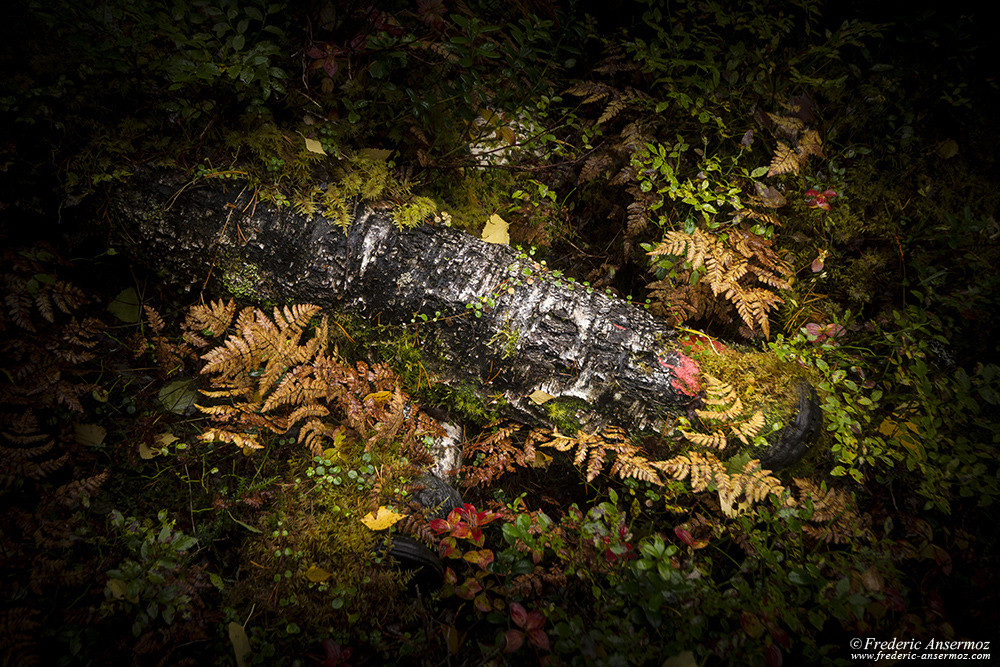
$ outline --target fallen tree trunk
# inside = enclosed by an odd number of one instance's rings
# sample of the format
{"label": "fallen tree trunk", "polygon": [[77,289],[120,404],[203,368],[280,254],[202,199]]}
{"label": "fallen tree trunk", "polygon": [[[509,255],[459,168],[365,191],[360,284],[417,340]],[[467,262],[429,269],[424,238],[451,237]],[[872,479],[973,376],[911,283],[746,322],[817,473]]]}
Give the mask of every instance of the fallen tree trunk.
{"label": "fallen tree trunk", "polygon": [[[402,231],[395,227],[391,215],[360,204],[347,231],[322,217],[298,215],[288,209],[258,205],[246,188],[212,180],[191,182],[171,172],[136,177],[112,196],[111,210],[132,255],[167,274],[173,282],[204,287],[213,283],[258,301],[293,301],[352,311],[386,324],[420,323],[422,345],[436,353],[440,362],[435,370],[447,381],[472,381],[485,394],[502,394],[513,417],[527,423],[552,423],[555,410],[570,411],[577,423],[589,430],[610,422],[637,431],[656,430],[691,404],[701,390],[698,365],[680,351],[675,330],[630,303],[557,278],[545,268],[506,245],[490,244],[448,227],[426,225]],[[803,389],[798,418],[780,434],[766,459],[776,468],[797,461],[818,417],[813,393]]]}

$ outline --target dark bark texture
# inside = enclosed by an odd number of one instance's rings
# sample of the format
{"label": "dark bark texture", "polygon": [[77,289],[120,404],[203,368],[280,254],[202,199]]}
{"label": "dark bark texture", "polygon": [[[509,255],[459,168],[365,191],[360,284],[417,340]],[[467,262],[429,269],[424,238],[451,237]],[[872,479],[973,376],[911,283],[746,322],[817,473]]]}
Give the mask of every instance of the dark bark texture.
{"label": "dark bark texture", "polygon": [[[484,394],[500,394],[508,401],[511,416],[526,423],[551,423],[551,405],[571,406],[579,423],[589,429],[613,422],[635,432],[661,428],[665,420],[685,409],[699,393],[698,365],[678,350],[676,331],[628,302],[561,280],[508,246],[486,243],[461,231],[429,224],[400,232],[388,212],[375,211],[360,202],[348,231],[320,216],[308,216],[256,203],[247,188],[215,180],[192,182],[163,171],[136,177],[113,195],[110,208],[130,254],[168,275],[170,280],[200,288],[221,284],[233,291],[250,291],[256,300],[308,302],[334,309],[346,309],[385,324],[409,324],[416,316],[422,345],[440,360],[436,370],[446,382],[470,381]],[[806,388],[797,425],[793,424],[776,440],[774,462],[785,466],[799,458],[816,426],[815,394]],[[537,390],[558,398],[543,404],[529,397]]]}

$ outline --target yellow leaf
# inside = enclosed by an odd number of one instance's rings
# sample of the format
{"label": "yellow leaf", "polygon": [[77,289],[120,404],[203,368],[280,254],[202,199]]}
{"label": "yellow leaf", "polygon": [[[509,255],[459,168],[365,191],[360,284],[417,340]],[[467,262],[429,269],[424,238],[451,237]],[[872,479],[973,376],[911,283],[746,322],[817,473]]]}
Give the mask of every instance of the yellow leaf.
{"label": "yellow leaf", "polygon": [[107,586],[108,589],[111,593],[114,599],[121,599],[125,597],[126,591],[126,584],[121,579],[109,579]]}
{"label": "yellow leaf", "polygon": [[248,664],[246,658],[251,652],[249,639],[243,626],[235,621],[229,624],[228,629],[229,637],[234,649],[235,658],[238,667],[244,667]]}
{"label": "yellow leaf", "polygon": [[168,431],[160,434],[156,438],[156,444],[160,447],[166,447],[180,439]]}
{"label": "yellow leaf", "polygon": [[939,157],[943,159],[950,159],[959,153],[959,147],[957,142],[952,139],[947,139],[937,144],[936,151]]}
{"label": "yellow leaf", "polygon": [[384,162],[392,155],[393,151],[392,149],[380,149],[369,148],[360,150],[357,154],[359,158],[371,160],[377,162]]}
{"label": "yellow leaf", "polygon": [[376,403],[383,402],[389,400],[392,396],[392,391],[380,391],[366,395],[364,401],[371,399]]}
{"label": "yellow leaf", "polygon": [[546,468],[552,462],[552,457],[539,450],[536,450],[534,458],[529,462],[529,466],[535,468]]}
{"label": "yellow leaf", "polygon": [[97,446],[103,443],[107,431],[101,426],[93,424],[76,424],[74,429],[75,433],[75,439],[78,444],[85,446]]}
{"label": "yellow leaf", "polygon": [[490,243],[501,244],[509,244],[510,239],[508,231],[508,224],[503,218],[496,214],[491,215],[484,228],[482,234],[482,240]]}
{"label": "yellow leaf", "polygon": [[144,443],[140,443],[139,448],[140,459],[141,458],[145,460],[151,459],[160,454],[160,452],[149,447]]}
{"label": "yellow leaf", "polygon": [[324,581],[329,578],[332,574],[317,566],[313,565],[306,571],[305,576],[309,581],[317,583]]}
{"label": "yellow leaf", "polygon": [[311,152],[323,155],[327,155],[320,142],[314,139],[306,138],[304,137],[306,149]]}
{"label": "yellow leaf", "polygon": [[446,636],[449,653],[453,654],[457,654],[460,648],[461,648],[462,640],[460,633],[454,626],[449,626],[446,630]]}
{"label": "yellow leaf", "polygon": [[531,393],[528,397],[532,402],[538,405],[542,405],[546,402],[555,398],[554,396],[545,392],[541,390],[537,390]]}
{"label": "yellow leaf", "polygon": [[397,513],[386,507],[380,507],[375,511],[369,513],[360,520],[363,524],[372,530],[378,531],[387,529],[403,518],[403,515]]}

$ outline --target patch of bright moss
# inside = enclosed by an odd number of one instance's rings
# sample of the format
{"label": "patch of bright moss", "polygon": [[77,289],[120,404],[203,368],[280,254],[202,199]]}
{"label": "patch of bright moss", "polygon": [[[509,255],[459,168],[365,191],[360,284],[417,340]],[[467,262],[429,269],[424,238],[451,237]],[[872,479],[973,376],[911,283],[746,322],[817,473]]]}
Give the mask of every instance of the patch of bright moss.
{"label": "patch of bright moss", "polygon": [[579,416],[580,411],[586,411],[590,407],[585,400],[575,397],[558,397],[548,401],[543,405],[552,423],[562,435],[575,436],[581,427]]}

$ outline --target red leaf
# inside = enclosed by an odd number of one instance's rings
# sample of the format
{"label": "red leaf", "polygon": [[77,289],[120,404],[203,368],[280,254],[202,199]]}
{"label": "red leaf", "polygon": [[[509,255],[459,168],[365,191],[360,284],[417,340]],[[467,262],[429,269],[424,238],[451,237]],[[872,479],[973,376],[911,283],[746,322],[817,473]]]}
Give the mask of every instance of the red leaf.
{"label": "red leaf", "polygon": [[504,653],[513,653],[520,649],[523,644],[524,638],[524,634],[522,631],[514,629],[509,629],[504,633],[505,643],[503,650]]}
{"label": "red leaf", "polygon": [[545,616],[540,612],[536,610],[527,613],[527,618],[525,623],[522,627],[526,630],[531,631],[540,629],[545,624]]}
{"label": "red leaf", "polygon": [[772,644],[766,648],[765,655],[766,663],[768,667],[781,667],[783,663],[783,658],[782,653],[778,646],[774,644]]}
{"label": "red leaf", "polygon": [[520,627],[524,627],[527,621],[527,613],[521,604],[514,602],[509,605],[512,620]]}
{"label": "red leaf", "polygon": [[676,536],[684,543],[689,546],[693,546],[694,542],[692,535],[686,530],[677,526],[674,530]]}
{"label": "red leaf", "polygon": [[437,533],[443,533],[448,531],[451,529],[451,525],[446,521],[442,519],[435,519],[429,522],[429,527]]}
{"label": "red leaf", "polygon": [[532,630],[527,633],[529,639],[532,644],[541,649],[546,651],[550,650],[549,638],[545,632],[541,630]]}

